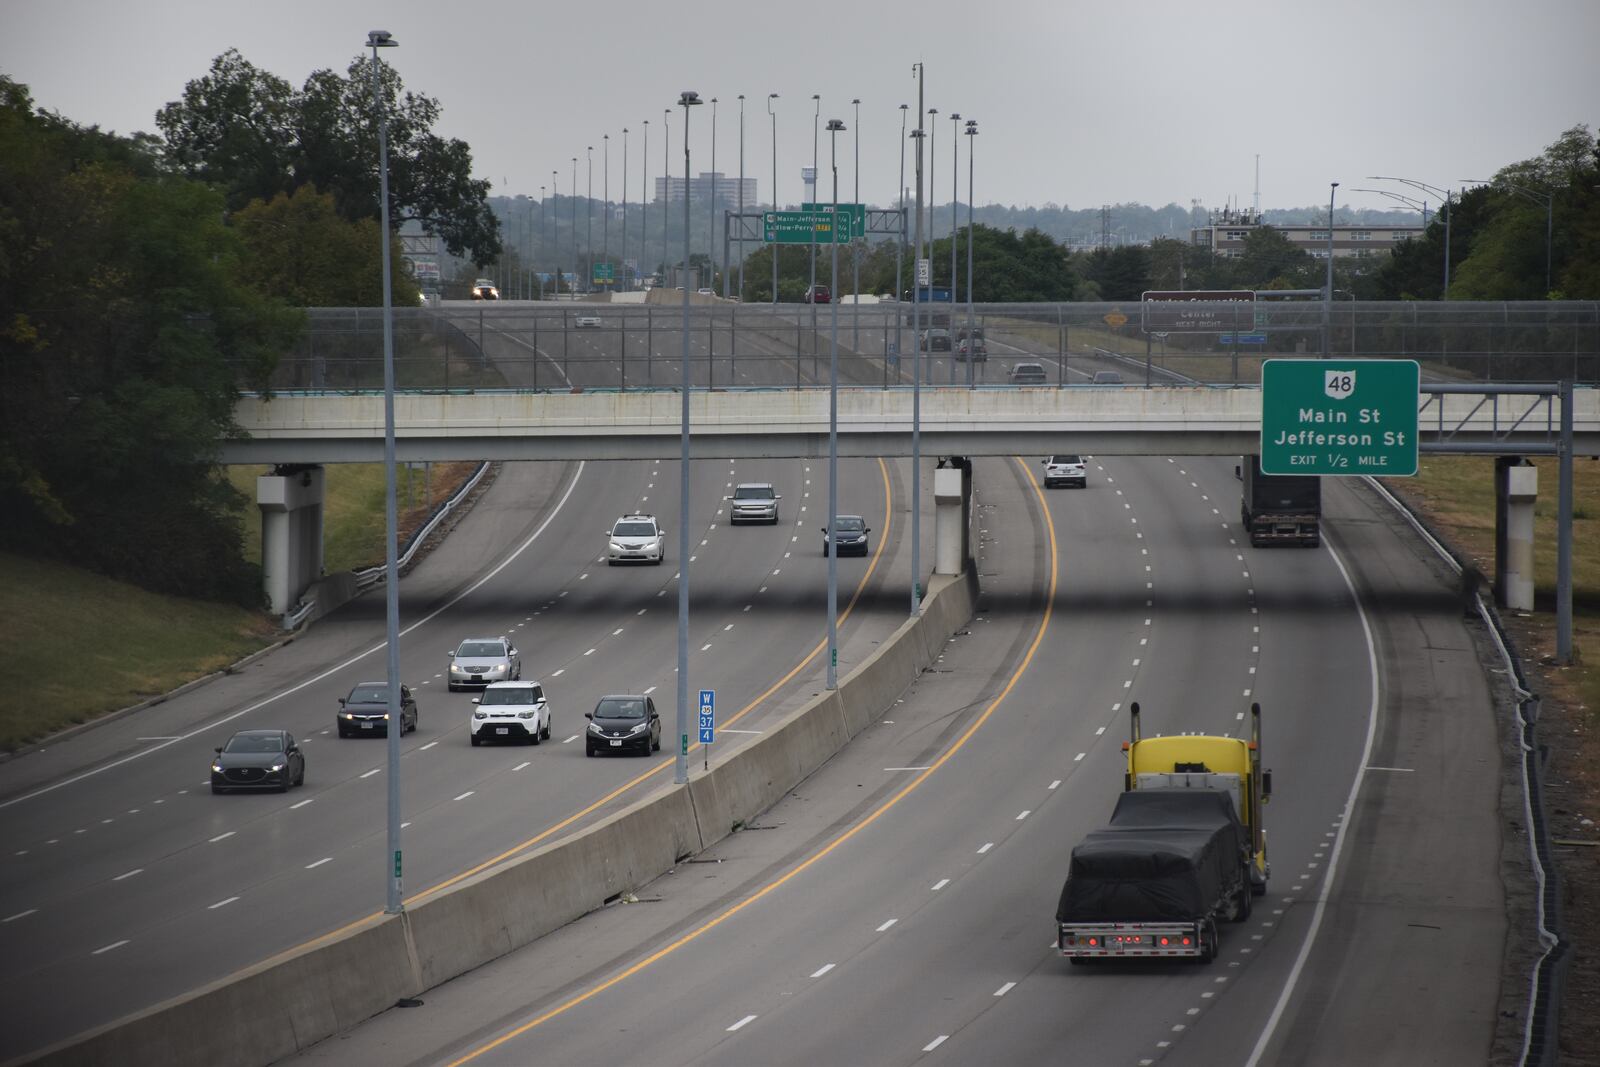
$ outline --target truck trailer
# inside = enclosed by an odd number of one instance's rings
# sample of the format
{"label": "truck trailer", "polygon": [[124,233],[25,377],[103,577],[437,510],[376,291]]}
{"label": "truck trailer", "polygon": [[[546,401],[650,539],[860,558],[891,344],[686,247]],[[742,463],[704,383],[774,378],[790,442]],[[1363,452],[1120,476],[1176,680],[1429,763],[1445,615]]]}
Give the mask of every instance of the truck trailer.
{"label": "truck trailer", "polygon": [[1131,740],[1124,745],[1127,761],[1124,787],[1107,827],[1090,833],[1073,851],[1056,913],[1059,951],[1075,965],[1093,959],[1190,958],[1209,963],[1217,954],[1217,921],[1242,922],[1250,916],[1253,896],[1264,894],[1270,870],[1260,812],[1270,793],[1270,772],[1260,769],[1260,705],[1251,705],[1251,739],[1196,735],[1142,738],[1138,703],[1131,705]]}
{"label": "truck trailer", "polygon": [[1242,482],[1241,518],[1253,546],[1292,545],[1316,548],[1320,542],[1321,478],[1313,475],[1267,475],[1262,472],[1259,455],[1243,456],[1236,471]]}

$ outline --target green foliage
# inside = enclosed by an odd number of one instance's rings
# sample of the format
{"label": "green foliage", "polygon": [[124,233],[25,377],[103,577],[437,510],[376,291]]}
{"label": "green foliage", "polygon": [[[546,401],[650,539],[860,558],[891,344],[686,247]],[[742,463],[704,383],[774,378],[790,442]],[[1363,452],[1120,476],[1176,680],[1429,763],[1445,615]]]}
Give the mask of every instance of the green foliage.
{"label": "green foliage", "polygon": [[58,554],[157,590],[251,602],[260,595],[254,569],[238,563],[237,530],[227,512],[232,492],[209,462],[218,439],[232,432],[237,380],[260,383],[300,329],[300,314],[237,283],[239,242],[223,223],[222,197],[199,183],[159,174],[139,141],[117,145],[105,135],[32,111],[26,91],[7,81],[0,97],[0,269],[0,286],[9,312],[0,326],[0,352],[6,383],[0,401],[0,544],[39,554]]}
{"label": "green foliage", "polygon": [[[244,250],[239,273],[240,280],[262,294],[280,299],[294,307],[373,307],[382,305],[380,228],[375,220],[344,221],[336,212],[332,197],[304,184],[291,195],[279,194],[268,203],[256,199],[231,219]],[[391,263],[392,298],[395,306],[415,305],[418,299],[417,285],[394,256]]]}
{"label": "green foliage", "polygon": [[[183,173],[225,189],[233,209],[310,185],[331,195],[341,217],[351,221],[379,218],[378,129],[373,106],[370,59],[358,55],[343,76],[326,69],[313,72],[298,93],[277,76],[260,71],[231,48],[213,61],[210,74],[187,84],[183,98],[160,110],[156,120],[167,140],[169,158]],[[379,97],[387,119],[392,224],[411,217],[442,239],[451,255],[470,254],[479,265],[492,261],[502,252],[498,222],[487,204],[488,180],[473,180],[470,148],[463,142],[430,133],[441,112],[438,100],[402,90],[401,80],[391,64],[379,64]]]}

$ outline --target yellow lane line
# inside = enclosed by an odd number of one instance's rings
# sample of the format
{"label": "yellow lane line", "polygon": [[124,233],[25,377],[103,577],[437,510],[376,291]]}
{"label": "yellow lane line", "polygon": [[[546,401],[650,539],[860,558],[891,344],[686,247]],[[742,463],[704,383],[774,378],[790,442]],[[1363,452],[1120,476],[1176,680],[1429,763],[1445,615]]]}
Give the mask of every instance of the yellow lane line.
{"label": "yellow lane line", "polygon": [[925,770],[900,791],[839,836],[783,875],[689,932],[607,980],[573,997],[562,1004],[450,1062],[446,1067],[459,1067],[493,1050],[610,989],[705,934],[781,887],[819,862],[888,812],[953,757],[988,720],[1008,696],[1030,665],[1044,637],[1052,616],[1057,582],[1057,547],[1053,522],[1041,492],[1033,480],[1031,471],[1020,457],[1013,458],[1022,469],[1037,499],[1046,523],[1050,553],[1049,591],[1037,632],[1022,660],[1001,691],[965,731]]}

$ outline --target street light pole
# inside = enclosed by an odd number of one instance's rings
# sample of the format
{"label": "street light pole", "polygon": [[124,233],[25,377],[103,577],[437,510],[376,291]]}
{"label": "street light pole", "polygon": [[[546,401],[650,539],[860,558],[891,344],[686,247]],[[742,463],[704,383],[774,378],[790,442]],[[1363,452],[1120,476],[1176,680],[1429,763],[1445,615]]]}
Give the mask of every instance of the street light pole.
{"label": "street light pole", "polygon": [[967,231],[967,293],[968,315],[967,341],[968,347],[967,372],[969,389],[974,386],[974,357],[976,353],[975,322],[973,291],[974,196],[973,182],[975,138],[978,132],[976,120],[966,120],[965,133],[969,140],[969,215]]}
{"label": "street light pole", "polygon": [[[837,690],[837,527],[838,515],[837,479],[838,317],[838,299],[832,299],[831,303],[830,354],[828,521],[825,545],[828,557],[827,607],[828,617],[828,661],[826,671],[826,685],[829,690]],[[842,120],[832,119],[827,125],[830,136],[834,238],[831,242],[832,276],[837,277],[838,255],[838,184],[836,134],[846,129]]]}
{"label": "street light pole", "polygon": [[586,293],[592,291],[594,268],[592,241],[593,205],[592,194],[592,146],[586,146],[587,158],[586,226],[586,235],[585,246],[587,265],[587,272],[583,288]]}
{"label": "street light pole", "polygon": [[621,188],[622,192],[622,227],[620,260],[623,266],[622,288],[624,292],[631,291],[630,278],[627,266],[627,230],[628,226],[627,197],[628,173],[628,140],[629,128],[623,126],[623,167]]}
{"label": "street light pole", "polygon": [[576,298],[578,277],[581,270],[580,261],[578,255],[578,232],[576,224],[577,205],[576,188],[576,166],[578,161],[577,157],[571,157],[572,167],[572,177],[570,186],[572,203],[572,235],[573,257],[572,263],[574,276],[568,291]]}
{"label": "street light pole", "polygon": [[1475,179],[1463,179],[1463,183],[1471,183],[1501,186],[1536,203],[1542,202],[1547,208],[1546,244],[1546,280],[1545,291],[1547,298],[1551,289],[1552,277],[1553,193],[1539,193],[1503,180],[1492,182]]}
{"label": "street light pole", "polygon": [[[687,755],[689,739],[689,698],[688,675],[690,505],[690,390],[692,382],[690,366],[690,292],[686,278],[682,290],[682,332],[679,536],[679,568],[677,654],[677,723],[678,743],[674,780],[676,784],[687,784]],[[684,109],[684,267],[686,273],[690,254],[690,199],[688,195],[691,159],[689,141],[689,109],[701,103],[695,91],[683,91],[678,104]]]}
{"label": "street light pole", "polygon": [[[744,298],[745,286],[745,263],[743,235],[744,231],[744,206],[743,195],[745,184],[744,122],[745,114],[745,93],[738,95],[739,107],[739,180],[737,192],[737,208],[741,239],[738,244],[738,297],[741,304]],[[729,295],[727,281],[725,275],[723,294],[725,298]]]}
{"label": "street light pole", "polygon": [[603,192],[602,199],[603,221],[603,243],[602,259],[609,268],[609,220],[610,212],[609,189],[609,134],[603,134]]}
{"label": "street light pole", "polygon": [[[772,161],[773,167],[772,208],[775,213],[779,210],[777,190],[776,116],[771,102],[779,98],[779,93],[769,93],[767,106],[772,128]],[[772,297],[771,302],[775,305],[778,301],[779,269],[779,243],[773,240],[771,247],[772,251]]]}
{"label": "street light pole", "polygon": [[[815,378],[816,324],[816,310],[815,297],[817,246],[814,224],[811,228],[809,285],[807,301],[810,305],[811,335],[811,347],[813,355],[813,374]],[[813,94],[814,108],[813,166],[811,170],[811,191],[813,211],[817,202],[817,180],[820,106],[820,94]]]}
{"label": "street light pole", "polygon": [[716,251],[717,247],[716,236],[717,190],[716,157],[717,111],[718,98],[711,99],[711,159],[709,208],[708,257],[710,272],[707,287],[714,291],[716,287],[717,270]]}
{"label": "street light pole", "polygon": [[[899,107],[902,113],[902,128],[900,142],[900,166],[896,197],[900,215],[900,247],[896,262],[896,276],[894,296],[897,303],[904,296],[902,267],[907,247],[905,187],[905,151],[907,116],[910,106],[902,103]],[[903,352],[903,325],[904,315],[896,308],[895,320],[896,334],[895,350],[896,356],[896,377],[898,383],[899,375],[898,362]]]}
{"label": "street light pole", "polygon": [[1339,182],[1332,182],[1330,189],[1330,201],[1328,219],[1327,254],[1327,263],[1323,313],[1322,357],[1327,359],[1329,355],[1331,324],[1331,304],[1333,293],[1333,267],[1334,245],[1333,235],[1334,203]]}
{"label": "street light pole", "polygon": [[[664,142],[663,146],[664,156],[663,178],[664,184],[663,209],[662,266],[662,281],[664,287],[667,283],[669,246],[668,230],[670,217],[668,206],[670,202],[670,179],[671,175],[670,154],[671,109],[667,107],[664,111],[665,117],[663,121]],[[685,199],[689,195],[686,183],[684,191]]]}
{"label": "street light pole", "polygon": [[649,184],[648,128],[650,120],[643,120],[641,159],[641,224],[640,228],[641,244],[639,261],[641,277],[647,263]]}
{"label": "street light pole", "polygon": [[[924,128],[927,132],[927,187],[928,191],[927,206],[928,222],[926,256],[929,262],[928,301],[932,302],[932,291],[936,278],[932,257],[932,249],[935,242],[935,229],[936,223],[934,202],[936,194],[935,187],[937,173],[935,165],[936,145],[935,129],[936,125],[935,118],[940,113],[938,109],[928,108],[927,113],[927,123]],[[930,308],[929,316],[930,328],[932,328],[933,313]],[[930,366],[929,372],[930,382],[934,369]]]}
{"label": "street light pole", "polygon": [[[859,273],[860,250],[857,242],[853,237],[850,244],[853,273],[853,302],[852,311],[853,351],[860,353],[860,296]],[[852,100],[854,129],[854,192],[852,204],[852,214],[861,204],[859,189],[859,153],[860,141],[859,98]]]}
{"label": "street light pole", "polygon": [[388,31],[375,30],[368,33],[367,44],[372,50],[371,80],[374,111],[378,122],[380,222],[383,310],[385,417],[384,460],[385,470],[386,582],[387,796],[386,914],[397,914],[403,911],[400,809],[400,740],[403,729],[398,648],[399,586],[397,542],[395,384],[386,111],[380,92],[378,49],[399,46]]}
{"label": "street light pole", "polygon": [[951,251],[951,270],[950,281],[952,308],[958,295],[957,250],[958,203],[959,197],[958,179],[959,145],[959,124],[961,117],[959,113],[952,112],[949,116],[952,122],[952,206]]}
{"label": "street light pole", "polygon": [[911,616],[920,615],[920,481],[921,459],[920,425],[921,351],[920,328],[920,279],[917,275],[921,255],[923,150],[923,112],[925,67],[921,61],[914,65],[918,83],[918,123],[911,135],[916,140],[915,155],[916,215],[914,247],[918,261],[914,266],[913,287],[913,392],[911,530]]}
{"label": "street light pole", "polygon": [[1451,267],[1451,235],[1453,190],[1441,189],[1413,179],[1391,176],[1368,176],[1368,180],[1391,180],[1400,182],[1439,197],[1444,201],[1440,213],[1445,223],[1445,237],[1442,299],[1448,299]]}

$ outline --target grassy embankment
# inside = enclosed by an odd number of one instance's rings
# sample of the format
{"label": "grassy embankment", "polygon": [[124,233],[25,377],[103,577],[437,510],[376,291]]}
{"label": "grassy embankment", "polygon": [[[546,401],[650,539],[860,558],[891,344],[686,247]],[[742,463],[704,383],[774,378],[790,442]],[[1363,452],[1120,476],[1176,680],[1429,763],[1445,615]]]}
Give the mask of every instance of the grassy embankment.
{"label": "grassy embankment", "polygon": [[[59,729],[164,693],[192,679],[223,668],[281,637],[277,619],[265,612],[160,595],[77,568],[0,552],[0,725],[0,751],[8,751]],[[325,561],[330,572],[381,562],[384,551],[384,481],[382,465],[328,466],[325,520]],[[260,520],[253,503],[257,468],[232,468],[229,475],[250,501],[243,510],[244,557],[260,559]],[[401,470],[398,485],[402,533],[414,528],[427,516],[427,492],[422,471],[412,472],[408,508],[407,473]],[[473,470],[474,464],[442,464],[432,467],[432,501],[436,504]]]}

